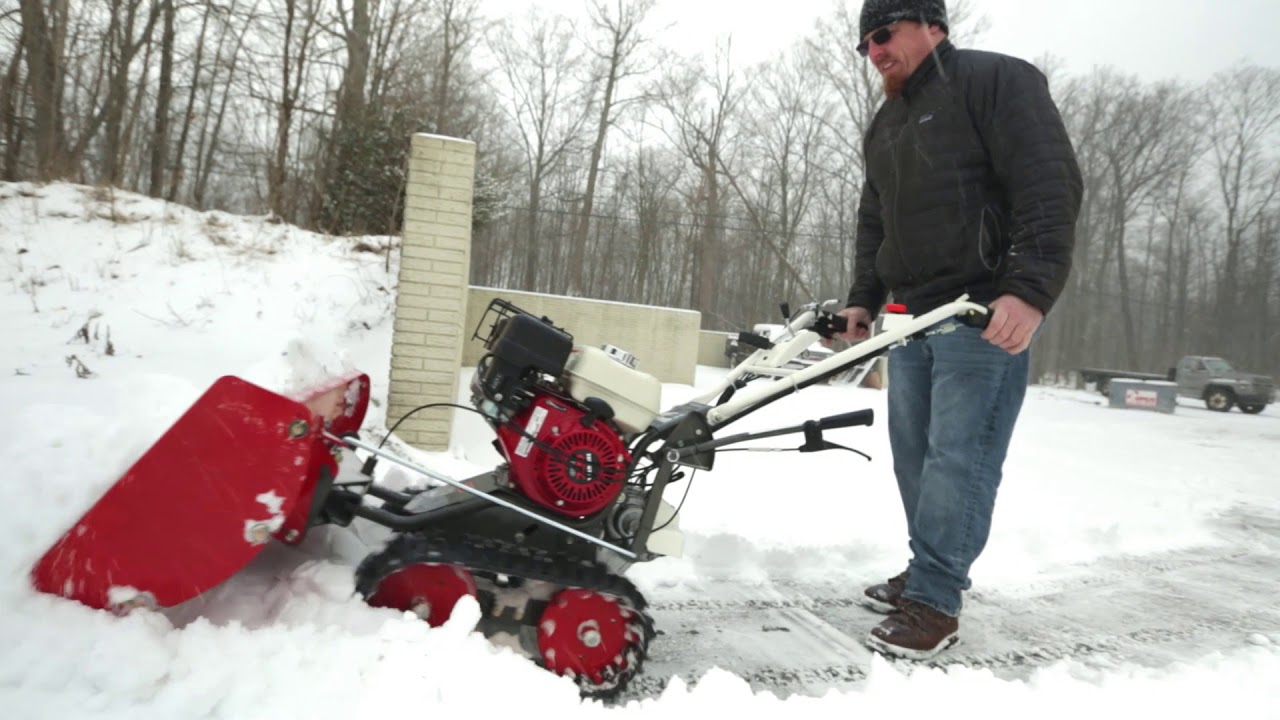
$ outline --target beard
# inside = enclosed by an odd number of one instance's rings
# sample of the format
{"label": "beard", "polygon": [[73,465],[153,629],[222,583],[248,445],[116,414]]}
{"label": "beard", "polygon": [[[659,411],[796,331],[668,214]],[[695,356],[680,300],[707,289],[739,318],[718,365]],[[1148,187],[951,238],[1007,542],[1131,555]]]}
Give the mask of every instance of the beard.
{"label": "beard", "polygon": [[886,98],[890,100],[898,99],[901,95],[906,79],[895,73],[895,74],[883,77],[883,89]]}
{"label": "beard", "polygon": [[886,99],[893,100],[900,98],[904,88],[912,73],[905,69],[907,62],[906,58],[897,58],[893,65],[889,68],[887,73],[881,75],[883,90]]}

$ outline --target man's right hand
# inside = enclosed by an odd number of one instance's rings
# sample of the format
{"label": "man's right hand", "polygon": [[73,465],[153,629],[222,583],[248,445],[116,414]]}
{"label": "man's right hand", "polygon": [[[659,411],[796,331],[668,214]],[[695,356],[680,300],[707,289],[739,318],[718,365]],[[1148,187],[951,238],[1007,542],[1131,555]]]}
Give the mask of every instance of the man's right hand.
{"label": "man's right hand", "polygon": [[[847,330],[843,333],[839,333],[835,336],[852,343],[865,339],[870,336],[870,327],[873,317],[868,309],[857,306],[851,306],[840,311],[836,314],[847,319]],[[830,346],[831,341],[824,339],[824,345]]]}

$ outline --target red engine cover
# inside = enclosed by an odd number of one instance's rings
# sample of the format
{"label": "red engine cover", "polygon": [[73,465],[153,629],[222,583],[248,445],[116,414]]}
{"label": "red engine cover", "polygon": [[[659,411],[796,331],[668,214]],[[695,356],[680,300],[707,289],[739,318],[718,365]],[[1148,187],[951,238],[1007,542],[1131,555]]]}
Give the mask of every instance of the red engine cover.
{"label": "red engine cover", "polygon": [[546,508],[568,516],[581,517],[597,512],[609,505],[623,488],[631,458],[622,440],[613,428],[601,420],[596,420],[585,428],[581,421],[587,412],[569,402],[546,394],[538,394],[529,406],[514,417],[512,423],[496,428],[500,443],[509,464],[511,480],[523,494]]}

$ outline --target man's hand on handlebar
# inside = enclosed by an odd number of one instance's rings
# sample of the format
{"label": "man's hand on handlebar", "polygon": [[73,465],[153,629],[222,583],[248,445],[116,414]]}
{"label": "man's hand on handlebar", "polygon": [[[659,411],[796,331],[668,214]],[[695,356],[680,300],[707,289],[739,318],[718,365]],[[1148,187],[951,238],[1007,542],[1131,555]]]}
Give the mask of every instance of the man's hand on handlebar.
{"label": "man's hand on handlebar", "polygon": [[1016,296],[1006,293],[991,303],[988,315],[989,320],[982,337],[1011,354],[1019,354],[1028,348],[1043,319],[1042,311]]}
{"label": "man's hand on handlebar", "polygon": [[[851,343],[863,340],[870,336],[870,327],[872,320],[871,314],[866,308],[855,306],[838,311],[837,315],[846,319],[848,328],[845,332],[837,333],[836,337]],[[834,340],[824,338],[822,341],[825,346],[830,347]]]}

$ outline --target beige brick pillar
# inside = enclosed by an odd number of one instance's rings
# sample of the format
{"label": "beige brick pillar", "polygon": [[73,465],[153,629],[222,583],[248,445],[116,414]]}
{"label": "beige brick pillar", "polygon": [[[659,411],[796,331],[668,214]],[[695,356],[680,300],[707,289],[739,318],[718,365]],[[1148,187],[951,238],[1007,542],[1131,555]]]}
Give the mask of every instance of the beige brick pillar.
{"label": "beige brick pillar", "polygon": [[[415,407],[436,402],[455,402],[465,337],[466,300],[469,284],[472,204],[476,145],[469,141],[420,133],[412,138],[392,349],[387,420],[388,428]],[[422,411],[405,420],[395,432],[398,437],[423,450],[447,450],[453,411],[447,407]]]}

